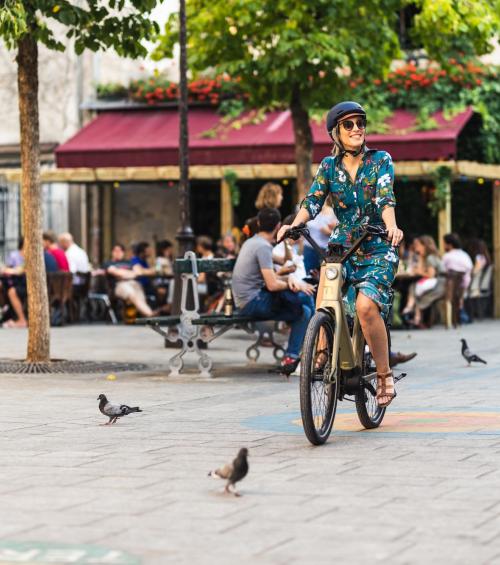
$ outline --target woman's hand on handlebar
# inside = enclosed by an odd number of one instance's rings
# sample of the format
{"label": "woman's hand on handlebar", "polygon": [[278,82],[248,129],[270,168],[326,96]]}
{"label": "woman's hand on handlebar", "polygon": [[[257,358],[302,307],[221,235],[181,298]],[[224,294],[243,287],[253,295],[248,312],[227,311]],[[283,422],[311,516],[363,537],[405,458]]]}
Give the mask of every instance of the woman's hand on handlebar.
{"label": "woman's hand on handlebar", "polygon": [[387,239],[391,244],[392,246],[396,246],[400,244],[403,238],[403,231],[396,226],[392,226],[394,227],[387,228]]}
{"label": "woman's hand on handlebar", "polygon": [[285,233],[293,226],[289,225],[285,225],[282,225],[277,234],[277,242],[281,242],[284,238]]}

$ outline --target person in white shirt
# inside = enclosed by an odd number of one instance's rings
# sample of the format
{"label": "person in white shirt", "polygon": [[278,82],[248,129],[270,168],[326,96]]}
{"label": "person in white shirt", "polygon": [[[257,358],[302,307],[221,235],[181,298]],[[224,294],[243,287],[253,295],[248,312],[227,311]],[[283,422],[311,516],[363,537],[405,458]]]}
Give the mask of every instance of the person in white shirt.
{"label": "person in white shirt", "polygon": [[471,275],[473,268],[473,264],[469,255],[463,250],[459,236],[453,233],[449,233],[444,236],[444,243],[445,253],[442,258],[442,264],[446,272],[452,271],[464,273],[462,287],[465,289],[469,287],[471,280]]}
{"label": "person in white shirt", "polygon": [[[311,236],[318,244],[318,245],[326,250],[333,228],[339,223],[331,206],[325,204],[320,213],[315,219],[311,220],[307,223]],[[310,271],[319,269],[321,261],[321,259],[315,250],[311,246],[308,241],[304,241],[304,246],[303,251],[305,271],[309,277]]]}
{"label": "person in white shirt", "polygon": [[[58,241],[60,246],[64,251],[69,264],[70,271],[74,274],[79,273],[88,273],[91,269],[91,267],[87,253],[79,246],[74,241],[73,236],[69,233],[63,233],[59,235]],[[75,284],[79,283],[75,280]]]}

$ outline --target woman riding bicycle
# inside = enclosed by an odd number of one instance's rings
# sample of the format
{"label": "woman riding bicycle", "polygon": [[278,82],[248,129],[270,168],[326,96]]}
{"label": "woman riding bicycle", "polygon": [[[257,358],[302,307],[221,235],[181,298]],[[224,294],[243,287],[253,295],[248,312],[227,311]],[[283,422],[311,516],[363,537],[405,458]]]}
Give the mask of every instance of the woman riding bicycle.
{"label": "woman riding bicycle", "polygon": [[286,230],[316,217],[324,205],[326,198],[330,195],[335,213],[339,221],[330,238],[330,243],[347,247],[360,235],[363,225],[385,225],[387,232],[387,240],[377,236],[369,236],[358,251],[345,263],[345,279],[347,283],[357,289],[356,310],[366,340],[370,348],[377,370],[377,401],[380,407],[388,406],[395,396],[393,375],[390,369],[387,333],[383,318],[387,316],[390,310],[392,293],[391,288],[398,267],[399,257],[395,247],[402,241],[403,233],[397,226],[395,214],[395,199],[393,190],[394,172],[391,156],[387,152],[369,149],[365,144],[366,122],[366,112],[357,102],[346,101],[335,105],[329,112],[327,118],[327,130],[334,143],[333,156],[328,156],[323,159],[308,194],[292,224],[282,226],[277,239],[282,238]]}

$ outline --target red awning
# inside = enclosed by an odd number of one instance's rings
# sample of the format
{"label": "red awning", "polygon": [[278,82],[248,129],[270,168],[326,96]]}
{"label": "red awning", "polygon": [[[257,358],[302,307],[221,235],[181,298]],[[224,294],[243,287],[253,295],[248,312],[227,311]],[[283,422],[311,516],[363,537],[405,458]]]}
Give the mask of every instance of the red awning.
{"label": "red awning", "polygon": [[[58,167],[112,167],[178,165],[179,116],[175,109],[150,109],[144,110],[110,111],[103,112],[68,141],[57,148],[56,159]],[[247,115],[239,119],[239,129],[223,125],[220,116],[211,108],[192,108],[189,113],[190,163],[194,165],[219,165],[273,163],[294,163],[294,141],[290,111],[268,113],[261,121],[257,116]],[[387,150],[395,160],[435,160],[456,158],[457,142],[458,135],[473,113],[470,108],[446,121],[440,112],[433,116],[438,125],[438,129],[423,131],[415,131],[415,115],[403,110],[397,110],[389,120],[387,133],[368,135],[368,143],[370,147]],[[331,144],[323,124],[312,123],[314,143],[314,161],[318,162],[331,151]]]}

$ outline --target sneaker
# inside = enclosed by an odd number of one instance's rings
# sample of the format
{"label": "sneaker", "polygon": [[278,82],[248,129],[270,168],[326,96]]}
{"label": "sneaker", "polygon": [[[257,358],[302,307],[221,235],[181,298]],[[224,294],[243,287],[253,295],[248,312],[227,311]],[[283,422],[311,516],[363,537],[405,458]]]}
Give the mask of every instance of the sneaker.
{"label": "sneaker", "polygon": [[281,362],[279,367],[281,373],[287,376],[291,375],[297,368],[300,362],[300,358],[295,358],[285,355]]}

